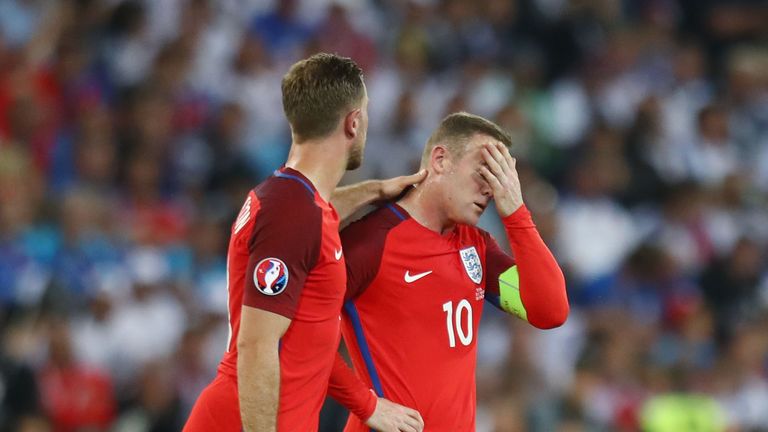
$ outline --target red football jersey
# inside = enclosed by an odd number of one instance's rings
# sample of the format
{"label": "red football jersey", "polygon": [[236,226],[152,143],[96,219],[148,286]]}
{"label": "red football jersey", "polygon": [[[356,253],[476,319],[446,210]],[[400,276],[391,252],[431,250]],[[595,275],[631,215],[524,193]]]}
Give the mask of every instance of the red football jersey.
{"label": "red football jersey", "polygon": [[[426,228],[410,217],[401,207],[391,204],[376,211],[346,228],[341,235],[347,256],[348,288],[343,317],[342,330],[357,376],[380,396],[420,411],[425,423],[425,431],[475,431],[476,391],[475,379],[477,331],[486,298],[498,305],[498,276],[516,263],[514,259],[503,252],[488,233],[472,226],[460,225],[450,232],[442,235]],[[523,299],[533,319],[545,326],[553,305],[556,314],[568,313],[562,273],[533,226],[528,211],[524,208],[504,220],[510,237],[524,238],[522,248],[512,238],[513,248],[521,251],[530,270],[548,286],[542,287],[525,281],[530,290],[539,292],[545,299],[534,298],[523,292]],[[370,404],[361,384],[350,382],[339,360],[330,384],[332,395],[356,412],[368,415],[365,406]],[[369,430],[357,416],[350,416],[345,431],[365,431]],[[540,278],[539,271],[548,273]]]}
{"label": "red football jersey", "polygon": [[318,416],[327,391],[327,383],[340,339],[340,314],[346,281],[345,265],[338,231],[339,219],[335,209],[322,199],[310,181],[295,169],[283,168],[250,192],[232,228],[228,254],[228,280],[230,333],[226,351],[219,367],[219,376],[198,400],[185,430],[241,431],[236,389],[237,357],[237,338],[243,305],[273,312],[291,318],[292,322],[280,343],[280,394],[277,426],[279,431],[317,431]]}

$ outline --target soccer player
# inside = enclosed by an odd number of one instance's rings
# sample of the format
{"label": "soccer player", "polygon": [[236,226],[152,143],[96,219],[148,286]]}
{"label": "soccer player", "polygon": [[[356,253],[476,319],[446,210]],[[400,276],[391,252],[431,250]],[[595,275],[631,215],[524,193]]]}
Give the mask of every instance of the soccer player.
{"label": "soccer player", "polygon": [[[408,184],[418,182],[420,175],[398,178],[382,182],[371,181],[334,191],[345,170],[357,168],[361,163],[367,128],[367,96],[361,70],[352,60],[328,54],[318,54],[294,64],[282,80],[283,107],[291,128],[292,144],[286,165],[250,192],[232,227],[228,251],[229,339],[215,379],[202,393],[194,406],[184,430],[192,432],[226,432],[317,431],[318,415],[327,391],[328,381],[340,339],[340,314],[346,283],[345,256],[339,236],[339,220],[361,205],[386,195],[393,196]],[[421,419],[415,411],[378,399],[374,414],[368,421],[370,427],[379,427],[379,422],[395,421],[414,425],[414,430],[421,429]]]}
{"label": "soccer player", "polygon": [[[514,160],[506,149],[511,143],[510,136],[489,120],[465,112],[447,116],[426,143],[421,166],[428,171],[427,178],[397,202],[382,207],[344,229],[341,236],[345,252],[348,277],[342,332],[354,366],[354,374],[338,355],[331,378],[329,394],[358,415],[348,418],[346,431],[368,431],[360,420],[371,412],[375,398],[368,390],[373,388],[378,396],[418,410],[424,419],[424,431],[474,431],[476,403],[475,369],[476,361],[476,335],[485,300],[543,330],[560,326],[566,320],[569,309],[562,272],[539,235],[523,202]],[[505,254],[489,234],[474,226],[492,198],[505,227],[514,257]]]}

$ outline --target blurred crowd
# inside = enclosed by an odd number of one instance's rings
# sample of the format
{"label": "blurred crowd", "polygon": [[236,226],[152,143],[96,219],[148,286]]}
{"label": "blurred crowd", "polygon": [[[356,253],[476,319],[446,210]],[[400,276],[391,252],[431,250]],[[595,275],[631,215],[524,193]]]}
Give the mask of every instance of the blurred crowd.
{"label": "blurred crowd", "polygon": [[[487,307],[478,341],[478,431],[767,431],[768,423],[768,3],[764,0],[124,0],[0,0],[0,431],[179,431],[199,392],[213,376],[227,336],[226,247],[230,226],[248,190],[282,164],[291,141],[281,108],[280,79],[293,61],[320,50],[351,56],[364,68],[370,100],[370,126],[364,166],[344,181],[405,174],[416,170],[424,141],[445,114],[463,109],[493,119],[511,132],[526,204],[565,272],[573,311],[564,327],[543,333]],[[340,431],[345,412],[330,403],[322,417],[322,431]],[[490,208],[482,224],[506,244],[498,219]]]}

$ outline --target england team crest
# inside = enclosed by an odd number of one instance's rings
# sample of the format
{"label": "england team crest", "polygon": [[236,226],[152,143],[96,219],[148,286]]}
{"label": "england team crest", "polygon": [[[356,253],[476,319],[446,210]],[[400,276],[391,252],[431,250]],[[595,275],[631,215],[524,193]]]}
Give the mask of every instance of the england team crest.
{"label": "england team crest", "polygon": [[467,273],[470,278],[474,283],[478,284],[482,281],[483,273],[482,265],[478,254],[476,248],[472,246],[460,250],[459,252],[462,262]]}
{"label": "england team crest", "polygon": [[255,268],[253,277],[256,288],[264,295],[273,296],[280,294],[284,291],[288,283],[289,275],[287,268],[284,262],[276,258],[265,258],[258,263]]}

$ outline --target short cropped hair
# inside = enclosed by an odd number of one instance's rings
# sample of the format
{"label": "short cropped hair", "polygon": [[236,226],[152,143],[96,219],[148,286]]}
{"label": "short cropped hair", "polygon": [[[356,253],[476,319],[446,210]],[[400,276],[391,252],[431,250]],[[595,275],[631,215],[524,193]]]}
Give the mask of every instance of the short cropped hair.
{"label": "short cropped hair", "polygon": [[346,112],[362,102],[364,91],[363,73],[359,66],[350,58],[342,57],[333,54],[319,53],[294,64],[283,78],[281,83],[283,108],[297,142],[328,136],[336,127],[340,119]]}
{"label": "short cropped hair", "polygon": [[422,165],[426,164],[434,147],[439,144],[445,145],[452,156],[459,158],[463,155],[466,149],[466,145],[473,136],[478,134],[487,136],[496,140],[508,147],[512,146],[512,139],[509,133],[495,123],[480,116],[464,112],[457,112],[449,115],[442,120],[439,126],[431,135],[426,144],[422,157]]}

